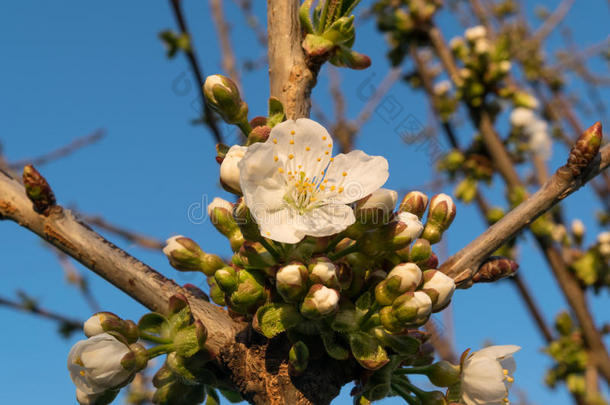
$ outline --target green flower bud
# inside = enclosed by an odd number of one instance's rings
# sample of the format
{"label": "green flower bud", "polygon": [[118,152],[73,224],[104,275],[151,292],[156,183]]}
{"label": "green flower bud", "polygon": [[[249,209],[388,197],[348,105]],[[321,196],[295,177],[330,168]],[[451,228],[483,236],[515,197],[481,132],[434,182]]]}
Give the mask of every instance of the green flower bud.
{"label": "green flower bud", "polygon": [[225,265],[222,259],[216,255],[203,252],[197,243],[186,237],[179,235],[168,239],[163,250],[164,254],[168,257],[171,265],[176,269],[182,271],[200,271],[209,276],[213,275],[215,271]]}
{"label": "green flower bud", "polygon": [[451,197],[445,194],[437,194],[431,200],[427,221],[423,232],[422,237],[429,240],[433,244],[439,242],[444,231],[448,229],[455,217],[456,213],[456,207]]}
{"label": "green flower bud", "polygon": [[220,198],[216,198],[207,206],[208,214],[212,223],[220,233],[229,239],[233,251],[236,251],[240,248],[244,241],[243,236],[233,216],[233,204]]}
{"label": "green flower bud", "polygon": [[428,197],[424,193],[417,191],[412,191],[405,195],[400,205],[398,210],[401,212],[409,212],[415,215],[421,219],[427,207],[428,203]]}
{"label": "green flower bud", "polygon": [[218,287],[220,287],[224,293],[229,294],[237,289],[237,275],[236,271],[231,267],[227,266],[215,271],[214,278]]}
{"label": "green flower bud", "polygon": [[229,296],[229,305],[235,312],[242,313],[254,313],[258,307],[264,303],[267,297],[267,293],[264,287],[264,277],[261,273],[254,270],[240,270],[237,274],[237,289]]}
{"label": "green flower bud", "polygon": [[417,291],[413,292],[407,292],[398,297],[392,304],[392,310],[393,314],[399,321],[407,324],[419,326],[427,322],[432,310],[432,301],[429,295],[422,291]]}
{"label": "green flower bud", "polygon": [[568,167],[574,176],[580,175],[590,164],[599,151],[603,137],[602,130],[602,126],[600,122],[597,122],[582,133],[571,149],[567,164]]}
{"label": "green flower bud", "polygon": [[365,55],[352,50],[346,47],[340,46],[333,56],[330,61],[333,65],[340,67],[345,67],[357,70],[367,69],[371,64],[371,59]]}
{"label": "green flower bud", "polygon": [[248,105],[242,100],[238,89],[235,83],[230,79],[221,75],[212,75],[207,77],[203,87],[205,97],[207,104],[221,116],[226,123],[233,124],[239,124],[245,122],[247,123]]}
{"label": "green flower bud", "polygon": [[393,249],[396,250],[400,249],[408,245],[421,235],[424,228],[418,217],[414,214],[407,212],[399,212],[395,217],[394,221],[389,224],[395,224],[392,242]]}
{"label": "green flower bud", "polygon": [[307,269],[302,263],[295,262],[279,269],[276,274],[276,287],[278,292],[286,302],[299,302],[307,292],[308,286],[308,273]]}
{"label": "green flower bud", "polygon": [[409,254],[409,260],[414,263],[427,261],[431,257],[432,253],[430,242],[426,239],[417,239],[413,244],[410,249]]}
{"label": "green flower bud", "polygon": [[380,319],[381,323],[385,329],[392,333],[397,333],[402,331],[406,326],[395,317],[391,306],[384,306],[379,312]]}
{"label": "green flower bud", "polygon": [[485,261],[479,269],[479,271],[473,276],[472,281],[475,282],[493,282],[506,277],[511,276],[518,270],[519,265],[514,261],[504,257],[492,256]]}
{"label": "green flower bud", "polygon": [[336,290],[326,287],[320,284],[314,284],[309,290],[300,308],[301,313],[306,317],[310,319],[319,319],[328,316],[335,312],[338,308],[340,294]]}
{"label": "green flower bud", "polygon": [[177,331],[173,339],[173,344],[175,351],[179,356],[188,357],[192,356],[196,353],[205,348],[205,342],[207,338],[207,330],[203,324],[198,319],[192,324]]}
{"label": "green flower bud", "polygon": [[242,198],[240,198],[233,211],[233,216],[243,235],[246,240],[255,241],[259,240],[261,236],[259,228],[256,222],[252,216],[249,209]]}
{"label": "green flower bud", "polygon": [[412,263],[404,263],[396,266],[389,272],[385,280],[378,284],[375,288],[375,299],[382,305],[391,305],[392,303],[398,296],[407,291],[414,291],[422,280],[422,272],[416,264]]}
{"label": "green flower bud", "polygon": [[290,349],[288,358],[290,367],[289,371],[291,375],[296,376],[300,375],[306,370],[309,360],[309,351],[307,345],[301,341],[297,341]]}

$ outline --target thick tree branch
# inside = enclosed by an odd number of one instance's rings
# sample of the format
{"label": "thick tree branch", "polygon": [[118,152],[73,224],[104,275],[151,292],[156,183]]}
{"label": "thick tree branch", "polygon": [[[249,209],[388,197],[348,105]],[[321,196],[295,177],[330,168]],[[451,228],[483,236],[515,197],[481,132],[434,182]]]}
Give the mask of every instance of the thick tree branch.
{"label": "thick tree branch", "polygon": [[276,97],[282,101],[288,118],[293,119],[309,116],[311,105],[310,98],[311,90],[315,84],[318,68],[311,68],[307,65],[305,56],[301,46],[302,39],[300,24],[298,16],[299,0],[268,0],[267,20],[268,26],[268,49],[270,88],[271,96]]}
{"label": "thick tree branch", "polygon": [[165,312],[169,298],[176,293],[183,293],[190,302],[195,317],[203,322],[208,329],[209,336],[207,341],[208,349],[217,355],[223,347],[234,343],[236,334],[246,326],[242,323],[234,321],[224,310],[195,296],[175,283],[106,240],[78,219],[71,211],[58,206],[53,206],[47,216],[35,212],[21,184],[4,172],[0,172],[0,219],[9,219],[30,230],[65,253],[71,256],[96,273],[129,295],[152,311]]}

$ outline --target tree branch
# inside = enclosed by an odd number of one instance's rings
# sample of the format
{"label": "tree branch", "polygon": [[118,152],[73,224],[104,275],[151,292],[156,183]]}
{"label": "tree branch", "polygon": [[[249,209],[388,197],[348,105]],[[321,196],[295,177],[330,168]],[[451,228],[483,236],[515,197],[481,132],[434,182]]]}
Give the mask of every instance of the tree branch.
{"label": "tree branch", "polygon": [[167,312],[167,304],[170,297],[177,293],[185,294],[191,305],[194,316],[203,322],[208,330],[207,348],[214,354],[218,354],[222,348],[233,343],[238,332],[247,326],[230,318],[226,311],[193,295],[145,264],[137,260],[102,237],[74,216],[72,212],[59,206],[53,206],[47,216],[36,213],[21,184],[4,172],[0,172],[0,219],[9,219],[30,230],[65,253],[71,256],[151,310],[163,313]]}
{"label": "tree branch", "polygon": [[316,78],[319,67],[311,69],[306,62],[304,53],[301,46],[302,41],[300,24],[298,16],[299,6],[299,0],[267,0],[268,46],[270,89],[271,96],[276,97],[283,103],[287,118],[292,119],[309,116],[311,106],[310,97],[311,91],[316,82]]}

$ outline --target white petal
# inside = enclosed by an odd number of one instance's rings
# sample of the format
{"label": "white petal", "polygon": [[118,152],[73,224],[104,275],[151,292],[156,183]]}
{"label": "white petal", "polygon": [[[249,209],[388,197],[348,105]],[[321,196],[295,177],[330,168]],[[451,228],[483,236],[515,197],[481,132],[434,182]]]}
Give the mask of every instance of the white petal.
{"label": "white petal", "polygon": [[355,217],[353,211],[349,206],[342,204],[329,204],[312,210],[299,217],[297,224],[298,229],[305,234],[318,237],[329,236],[342,231],[355,222]]}
{"label": "white petal", "polygon": [[261,235],[267,238],[274,240],[278,242],[294,244],[302,240],[306,234],[297,227],[299,220],[295,215],[292,209],[287,208],[283,208],[278,210],[272,211],[270,210],[263,213],[259,213],[256,219],[260,229]]}
{"label": "white petal", "polygon": [[328,181],[327,186],[331,186],[342,187],[343,191],[334,197],[334,202],[347,204],[361,199],[379,189],[386,181],[389,176],[387,160],[380,156],[370,156],[360,150],[356,150],[345,154],[340,154],[336,156],[329,166],[326,175]]}
{"label": "white petal", "polygon": [[490,346],[477,351],[473,355],[473,357],[483,356],[487,356],[496,359],[501,359],[506,357],[512,355],[521,349],[521,347],[516,345],[493,345],[495,346]]}
{"label": "white petal", "polygon": [[308,177],[313,178],[314,176],[319,177],[328,165],[332,154],[333,142],[331,137],[325,128],[315,121],[305,118],[301,118],[296,120],[287,120],[275,126],[272,130],[267,142],[275,146],[274,151],[279,161],[283,161],[286,173],[290,172],[297,173],[301,171],[305,172]]}
{"label": "white petal", "polygon": [[508,392],[504,380],[504,375],[500,363],[489,357],[483,356],[477,357],[474,355],[466,360],[463,367],[462,380],[462,390],[467,393],[469,397],[476,401],[483,401],[482,403],[488,403],[484,401],[495,401],[501,400],[506,397]]}

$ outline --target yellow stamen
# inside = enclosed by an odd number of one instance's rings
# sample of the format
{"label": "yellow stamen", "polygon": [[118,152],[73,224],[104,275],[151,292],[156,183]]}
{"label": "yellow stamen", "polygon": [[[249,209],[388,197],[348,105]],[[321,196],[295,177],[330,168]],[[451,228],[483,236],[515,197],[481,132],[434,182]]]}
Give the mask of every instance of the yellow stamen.
{"label": "yellow stamen", "polygon": [[310,147],[306,147],[306,151],[310,151]]}
{"label": "yellow stamen", "polygon": [[321,160],[321,158],[317,158],[317,161],[320,162]]}
{"label": "yellow stamen", "polygon": [[320,187],[318,187],[322,190],[325,190],[325,186],[324,185],[320,185]]}
{"label": "yellow stamen", "polygon": [[325,155],[328,155],[330,153],[327,151],[326,150]]}
{"label": "yellow stamen", "polygon": [[332,163],[334,160],[334,158],[331,157],[330,160]]}
{"label": "yellow stamen", "polygon": [[503,373],[505,376],[509,374],[508,370],[507,369],[503,369]]}
{"label": "yellow stamen", "polygon": [[277,162],[279,158],[277,157],[279,156],[275,156],[274,159],[275,162]]}
{"label": "yellow stamen", "polygon": [[273,143],[276,144],[277,144],[277,139],[273,138],[275,139],[272,139]]}
{"label": "yellow stamen", "polygon": [[342,176],[346,177],[344,176],[347,176],[347,172],[343,172],[342,175]]}
{"label": "yellow stamen", "polygon": [[294,155],[293,154],[289,154],[288,157],[289,159],[293,159],[294,157]]}
{"label": "yellow stamen", "polygon": [[284,169],[280,167],[279,169],[278,167],[278,172],[280,173],[284,173]]}
{"label": "yellow stamen", "polygon": [[322,140],[326,140],[327,138],[328,137],[324,136],[323,135]]}
{"label": "yellow stamen", "polygon": [[289,142],[292,146],[294,144],[294,140],[290,140],[290,142]]}
{"label": "yellow stamen", "polygon": [[339,187],[338,192],[338,193],[342,193],[344,189],[343,187]]}
{"label": "yellow stamen", "polygon": [[290,133],[292,134],[290,135],[292,135],[296,134],[295,133],[294,129],[293,131],[292,129]]}
{"label": "yellow stamen", "polygon": [[332,185],[334,186],[331,186],[331,191],[334,191],[336,187],[337,186]]}
{"label": "yellow stamen", "polygon": [[509,383],[513,383],[514,382],[514,378],[510,377],[506,377],[506,379]]}

